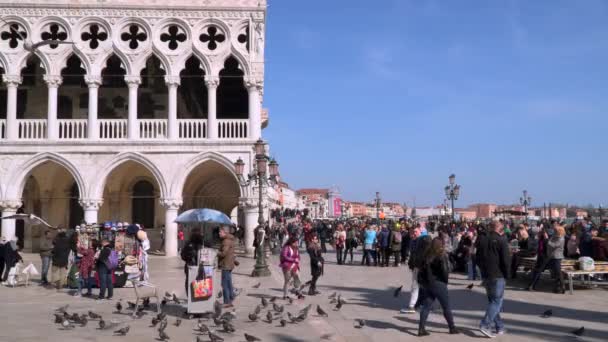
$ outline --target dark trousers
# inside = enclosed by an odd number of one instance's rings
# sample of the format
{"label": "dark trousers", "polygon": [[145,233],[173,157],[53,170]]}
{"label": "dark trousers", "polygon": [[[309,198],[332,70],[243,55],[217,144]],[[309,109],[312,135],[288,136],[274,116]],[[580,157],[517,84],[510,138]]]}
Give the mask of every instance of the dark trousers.
{"label": "dark trousers", "polygon": [[234,293],[232,281],[232,271],[230,270],[222,270],[221,277],[221,281],[223,296],[223,300],[224,304],[231,304],[234,298]]}
{"label": "dark trousers", "polygon": [[100,286],[99,298],[105,298],[106,288],[108,295],[107,299],[113,297],[112,271],[108,269],[105,265],[101,264],[98,268],[98,274],[99,278]]}
{"label": "dark trousers", "polygon": [[321,251],[322,253],[326,253],[327,252],[326,245],[326,238],[322,238],[320,239],[321,245]]}
{"label": "dark trousers", "polygon": [[419,330],[425,330],[425,326],[434,301],[437,299],[442,307],[444,317],[450,329],[454,327],[453,315],[450,307],[447,284],[439,281],[434,281],[431,283],[422,287],[424,287],[422,308],[420,312]]}
{"label": "dark trousers", "polygon": [[346,248],[344,250],[343,262],[345,263],[346,262],[348,253],[350,253],[350,261],[351,265],[353,261],[353,256],[354,246],[351,244],[347,244]]}
{"label": "dark trousers", "polygon": [[343,252],[344,248],[342,247],[336,247],[337,264],[342,265],[343,263]]}
{"label": "dark trousers", "polygon": [[316,286],[317,282],[318,278],[319,280],[320,274],[318,273],[314,273],[313,275],[312,273],[312,278],[311,283],[309,289],[309,295],[313,295],[317,290]]}
{"label": "dark trousers", "polygon": [[532,282],[529,287],[535,288],[542,274],[545,269],[550,269],[552,274],[552,275],[556,277],[555,290],[563,291],[564,288],[563,275],[561,271],[561,263],[562,259],[551,259],[542,265],[534,270]]}
{"label": "dark trousers", "polygon": [[400,254],[400,250],[394,250],[396,251],[391,251],[391,253],[394,257],[395,260],[394,265],[395,266],[397,266],[400,262],[401,259]]}
{"label": "dark trousers", "polygon": [[391,251],[390,248],[386,247],[381,247],[379,251],[380,255],[380,261],[381,266],[388,266],[389,264],[389,260]]}

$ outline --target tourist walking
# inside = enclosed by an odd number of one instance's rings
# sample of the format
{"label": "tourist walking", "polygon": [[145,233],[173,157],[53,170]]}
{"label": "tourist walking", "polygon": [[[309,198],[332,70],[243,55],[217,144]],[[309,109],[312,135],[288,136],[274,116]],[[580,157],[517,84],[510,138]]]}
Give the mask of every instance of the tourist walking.
{"label": "tourist walking", "polygon": [[556,282],[553,291],[555,293],[565,293],[563,277],[561,270],[561,263],[564,257],[565,235],[565,230],[563,226],[559,225],[555,225],[550,234],[546,230],[544,233],[544,238],[546,241],[546,247],[547,251],[546,255],[545,262],[542,266],[534,270],[532,283],[530,285],[528,289],[535,290],[537,284],[543,271],[547,268],[550,268],[552,273],[556,278]]}
{"label": "tourist walking", "polygon": [[[504,225],[498,221],[494,221],[488,227],[488,233],[479,237],[476,246],[476,259],[480,268],[482,279],[485,287],[488,300],[488,304],[485,315],[480,323],[480,332],[488,337],[495,337],[497,334],[502,335],[505,331],[504,324],[501,318],[500,314],[502,307],[506,280],[509,276],[509,249],[508,242],[504,234]],[[495,330],[491,331],[492,325]]]}
{"label": "tourist walking", "polygon": [[225,226],[220,229],[219,234],[222,241],[220,248],[217,254],[218,260],[218,265],[221,271],[221,281],[222,287],[224,308],[233,307],[232,302],[236,296],[232,281],[232,271],[235,267],[235,255],[234,251],[235,241],[235,237],[230,232],[230,226]]}
{"label": "tourist walking", "polygon": [[321,250],[318,237],[317,236],[313,236],[312,240],[308,247],[308,253],[310,257],[311,271],[311,275],[312,279],[310,285],[308,295],[316,295],[321,293],[317,291],[316,285],[319,278],[323,273],[324,265],[324,259]]}
{"label": "tourist walking", "polygon": [[419,270],[417,265],[421,264],[426,250],[430,244],[431,239],[429,236],[421,237],[419,228],[412,228],[410,231],[410,256],[408,262],[408,267],[410,268],[411,272],[410,298],[408,307],[400,310],[401,313],[416,313],[415,308],[418,301],[419,295],[418,272]]}
{"label": "tourist walking", "polygon": [[337,262],[338,266],[343,264],[343,251],[345,247],[346,239],[346,233],[342,224],[338,224],[338,225],[335,232],[333,237],[334,237],[336,252]]}
{"label": "tourist walking", "polygon": [[53,241],[52,260],[52,281],[57,289],[61,289],[66,285],[67,279],[67,272],[69,255],[71,251],[70,246],[70,241],[65,231],[61,229]]}
{"label": "tourist walking", "polygon": [[347,257],[348,254],[350,254],[350,264],[354,263],[353,262],[353,255],[354,251],[358,246],[357,229],[353,226],[348,225],[347,227],[346,238],[346,248],[344,252],[344,255],[343,260],[345,264]]}
{"label": "tourist walking", "polygon": [[363,236],[364,245],[364,249],[362,258],[361,265],[365,265],[370,266],[371,258],[375,259],[374,260],[374,264],[378,263],[376,257],[374,254],[374,243],[376,239],[376,232],[373,225],[371,226],[367,226]]}
{"label": "tourist walking", "polygon": [[449,274],[449,262],[447,254],[445,250],[443,240],[436,238],[431,241],[429,249],[426,252],[422,262],[418,264],[419,271],[418,276],[418,283],[424,288],[422,307],[420,313],[418,336],[427,336],[431,334],[426,329],[426,323],[434,301],[438,300],[442,308],[444,317],[448,325],[450,334],[460,334],[459,330],[455,326],[449,300],[448,289],[447,287]]}
{"label": "tourist walking", "polygon": [[395,226],[392,231],[390,235],[390,240],[389,245],[390,253],[387,262],[387,267],[390,262],[390,255],[393,255],[395,259],[394,266],[399,267],[400,266],[402,237],[401,233],[398,226]]}
{"label": "tourist walking", "polygon": [[48,273],[51,263],[52,259],[53,243],[51,236],[51,231],[46,230],[42,239],[40,243],[40,252],[39,252],[41,259],[41,285],[45,286],[49,284],[48,277]]}
{"label": "tourist walking", "polygon": [[377,239],[378,241],[380,258],[379,262],[381,267],[388,267],[389,262],[390,248],[389,241],[390,243],[390,236],[391,234],[387,226],[384,223],[380,232]]}
{"label": "tourist walking", "polygon": [[85,296],[92,296],[92,290],[93,280],[91,277],[91,272],[93,271],[95,264],[95,256],[98,245],[98,241],[94,239],[90,241],[88,248],[80,248],[78,253],[82,255],[80,261],[79,270],[79,274],[80,278],[78,282],[78,291],[74,296],[81,296],[83,286],[86,286],[87,290]]}
{"label": "tourist walking", "polygon": [[4,263],[5,261],[4,274],[2,280],[2,285],[7,285],[14,286],[16,283],[15,276],[17,271],[11,269],[15,268],[18,262],[24,262],[21,256],[18,252],[18,239],[15,235],[9,242],[5,243],[4,248]]}
{"label": "tourist walking", "polygon": [[293,279],[295,289],[298,290],[301,284],[299,276],[299,267],[300,261],[298,245],[298,240],[294,237],[290,237],[285,245],[283,246],[280,257],[280,266],[283,272],[284,277],[283,294],[283,299],[287,299],[287,289],[291,280]]}
{"label": "tourist walking", "polygon": [[[113,270],[116,266],[113,259],[118,257],[114,254],[117,253],[111,248],[109,240],[103,238],[101,245],[101,249],[98,256],[96,264],[98,276],[99,278],[100,288],[98,300],[103,300],[105,296],[107,300],[111,300],[113,296],[113,287],[112,276]],[[107,289],[107,298],[105,295]]]}

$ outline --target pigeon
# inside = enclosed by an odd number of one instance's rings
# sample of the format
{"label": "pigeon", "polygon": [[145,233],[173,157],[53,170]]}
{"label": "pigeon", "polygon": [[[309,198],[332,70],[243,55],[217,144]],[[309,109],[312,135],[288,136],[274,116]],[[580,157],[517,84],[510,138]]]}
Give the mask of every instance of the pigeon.
{"label": "pigeon", "polygon": [[178,327],[181,325],[182,321],[180,318],[177,318],[174,324],[177,328]]}
{"label": "pigeon", "polygon": [[571,333],[577,336],[583,336],[585,329],[583,325],[581,328],[580,326],[580,328],[573,331],[571,331]]}
{"label": "pigeon", "polygon": [[74,328],[74,325],[71,324],[69,320],[65,319],[61,322],[63,328],[66,329],[70,329]]}
{"label": "pigeon", "polygon": [[80,323],[81,327],[85,327],[88,323],[88,321],[85,315],[82,315],[80,319]]}
{"label": "pigeon", "polygon": [[280,322],[280,326],[283,327],[285,327],[287,323],[288,322],[284,319],[282,319],[278,322]]}
{"label": "pigeon", "polygon": [[223,297],[223,292],[224,291],[220,290],[217,295],[218,299],[219,298]]}
{"label": "pigeon", "polygon": [[235,328],[234,327],[230,322],[226,321],[224,321],[222,327],[223,325],[223,330],[228,333],[232,333],[235,332]]}
{"label": "pigeon", "polygon": [[255,309],[254,308],[254,313],[257,315],[259,315],[261,311],[262,307],[261,305],[257,305]]}
{"label": "pigeon", "polygon": [[121,301],[121,300],[120,298],[118,302],[117,302],[115,307],[118,313],[121,313],[123,307]]}
{"label": "pigeon", "polygon": [[223,320],[217,319],[219,318],[214,317],[213,320],[215,325],[218,326],[222,325],[223,324]]}
{"label": "pigeon", "polygon": [[69,319],[70,320],[77,323],[80,323],[80,317],[77,313],[73,313]]}
{"label": "pigeon", "polygon": [[67,304],[63,306],[56,309],[55,308],[55,312],[59,312],[62,313],[66,312],[68,307],[69,307],[69,304]]}
{"label": "pigeon", "polygon": [[172,299],[176,304],[180,304],[180,301],[178,297],[174,294],[172,295]]}
{"label": "pigeon", "polygon": [[216,317],[219,317],[221,315],[222,311],[222,304],[218,301],[216,300],[214,303],[214,313]]}
{"label": "pigeon", "polygon": [[256,289],[260,288],[261,284],[262,283],[258,283],[254,285],[253,284],[252,288]]}
{"label": "pigeon", "polygon": [[164,331],[166,328],[168,324],[168,323],[167,319],[165,319],[161,321],[159,326],[158,331]]}
{"label": "pigeon", "polygon": [[393,295],[396,299],[397,296],[398,298],[400,294],[403,287],[403,285],[395,289]]}
{"label": "pigeon", "polygon": [[362,319],[356,319],[357,325],[354,327],[359,329],[364,327],[365,325],[365,321]]}
{"label": "pigeon", "polygon": [[552,310],[551,309],[544,311],[541,317],[544,318],[548,318],[552,316],[553,314]]}
{"label": "pigeon", "polygon": [[168,335],[163,331],[165,330],[161,330],[160,332],[159,330],[159,338],[161,341],[165,341],[170,339]]}
{"label": "pigeon", "polygon": [[317,304],[317,308],[316,310],[318,315],[321,316],[328,317],[328,314],[318,305]]}
{"label": "pigeon", "polygon": [[165,292],[165,297],[170,298],[173,296],[168,292]]}
{"label": "pigeon", "polygon": [[258,317],[256,313],[250,313],[248,316],[249,320],[254,322],[258,320]]}
{"label": "pigeon", "polygon": [[308,316],[308,312],[304,312],[300,314],[299,314],[297,318],[295,319],[298,321],[302,321],[306,320],[307,316]]}
{"label": "pigeon", "polygon": [[166,314],[163,312],[160,313],[156,315],[158,316],[156,316],[159,321],[161,321],[165,319],[166,318]]}
{"label": "pigeon", "polygon": [[150,304],[150,298],[145,298],[142,303],[143,307],[148,308]]}
{"label": "pigeon", "polygon": [[199,337],[201,336],[197,336],[196,338],[196,342],[203,342],[203,340]]}
{"label": "pigeon", "polygon": [[236,315],[234,313],[230,312],[227,312],[223,314],[218,318],[221,320],[225,320],[230,321],[236,318]]}
{"label": "pigeon", "polygon": [[114,334],[116,335],[125,336],[129,331],[130,327],[128,324],[127,326],[118,330],[114,331]]}
{"label": "pigeon", "polygon": [[301,300],[305,298],[306,297],[302,294],[300,292],[297,296],[297,299]]}
{"label": "pigeon", "polygon": [[287,297],[288,302],[290,305],[293,304],[293,299],[291,297]]}
{"label": "pigeon", "polygon": [[160,321],[157,317],[153,317],[151,321],[151,326],[149,327],[156,327],[156,326]]}
{"label": "pigeon", "polygon": [[333,336],[333,334],[324,334],[319,337],[323,340],[330,340]]}
{"label": "pigeon", "polygon": [[247,342],[252,342],[261,341],[261,339],[252,335],[250,335],[246,333],[244,333],[244,336]]}
{"label": "pigeon", "polygon": [[54,323],[57,324],[61,324],[63,321],[63,316],[58,314],[54,314],[55,318]]}
{"label": "pigeon", "polygon": [[343,301],[341,300],[339,300],[335,308],[336,311],[339,311],[341,308],[343,304]]}
{"label": "pigeon", "polygon": [[208,333],[208,336],[211,341],[212,342],[221,342],[225,340],[221,337],[212,333],[210,330]]}
{"label": "pigeon", "polygon": [[297,317],[295,317],[289,312],[287,312],[287,315],[290,320],[292,323],[297,321]]}
{"label": "pigeon", "polygon": [[167,303],[167,299],[165,298],[164,297],[161,301],[161,306],[162,306],[164,307]]}
{"label": "pigeon", "polygon": [[98,325],[99,325],[99,329],[105,329],[106,325],[105,321],[101,318],[100,319]]}
{"label": "pigeon", "polygon": [[279,297],[273,296],[270,300],[271,303],[275,303],[278,298]]}
{"label": "pigeon", "polygon": [[261,300],[261,304],[265,309],[268,305],[268,302],[265,297],[262,297]]}
{"label": "pigeon", "polygon": [[88,314],[91,319],[101,319],[102,317],[94,312],[92,311],[88,311]]}
{"label": "pigeon", "polygon": [[210,331],[208,327],[203,323],[199,320],[197,324],[197,327],[199,331],[203,333],[208,332]]}
{"label": "pigeon", "polygon": [[273,310],[277,312],[278,313],[282,313],[284,311],[284,307],[279,305],[275,303],[273,303]]}
{"label": "pigeon", "polygon": [[328,295],[328,299],[332,299],[337,297],[337,292],[332,293],[329,297]]}
{"label": "pigeon", "polygon": [[268,311],[266,316],[268,323],[271,323],[273,320],[273,316],[271,312],[272,311]]}
{"label": "pigeon", "polygon": [[136,304],[130,301],[127,301],[128,307],[130,309],[135,309],[136,305]]}
{"label": "pigeon", "polygon": [[472,290],[474,286],[474,283],[472,283],[468,285],[465,287],[469,290]]}

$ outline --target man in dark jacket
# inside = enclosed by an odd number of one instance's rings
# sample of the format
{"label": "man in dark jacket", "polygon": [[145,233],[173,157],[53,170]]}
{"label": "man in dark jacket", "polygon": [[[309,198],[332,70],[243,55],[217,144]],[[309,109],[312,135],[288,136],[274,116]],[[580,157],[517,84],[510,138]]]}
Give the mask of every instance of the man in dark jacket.
{"label": "man in dark jacket", "polygon": [[386,225],[382,225],[382,228],[378,236],[379,251],[380,257],[380,267],[388,267],[389,262],[390,248],[389,244],[390,242],[390,232]]}
{"label": "man in dark jacket", "polygon": [[48,277],[47,277],[50,264],[51,264],[52,253],[53,249],[53,245],[51,237],[51,233],[49,230],[45,230],[40,246],[40,255],[42,264],[41,271],[41,285],[49,285]]}
{"label": "man in dark jacket", "polygon": [[64,230],[60,230],[60,231],[57,235],[53,241],[52,260],[52,282],[54,282],[57,289],[61,289],[66,285],[67,277],[67,273],[68,261],[70,250],[70,241]]}
{"label": "man in dark jacket", "polygon": [[[476,259],[480,268],[489,303],[484,317],[480,323],[480,332],[489,337],[495,337],[495,333],[500,335],[505,333],[504,324],[500,316],[500,312],[502,307],[505,285],[505,281],[509,275],[509,261],[510,257],[508,243],[506,239],[503,235],[504,226],[498,221],[494,221],[488,226],[488,235],[480,235],[477,241],[476,252]],[[494,332],[490,329],[493,323],[496,329]]]}
{"label": "man in dark jacket", "polygon": [[234,236],[230,232],[230,226],[223,226],[219,232],[220,238],[222,239],[221,246],[217,254],[218,260],[218,265],[221,271],[221,279],[224,307],[226,308],[233,307],[232,302],[236,296],[232,281],[232,271],[235,267]]}

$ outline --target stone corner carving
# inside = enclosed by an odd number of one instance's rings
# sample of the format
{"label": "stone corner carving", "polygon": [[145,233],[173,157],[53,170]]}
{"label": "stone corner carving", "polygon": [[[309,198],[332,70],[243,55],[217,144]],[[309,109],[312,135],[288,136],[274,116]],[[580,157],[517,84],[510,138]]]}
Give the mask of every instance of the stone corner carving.
{"label": "stone corner carving", "polygon": [[171,209],[175,210],[179,209],[182,205],[183,203],[182,199],[176,198],[162,198],[160,199],[159,200],[161,205],[167,209]]}

